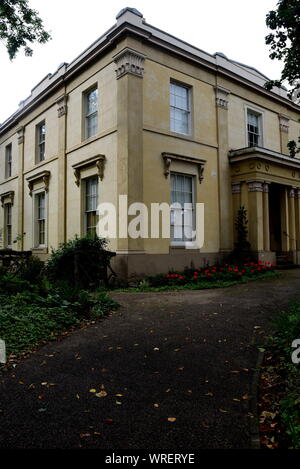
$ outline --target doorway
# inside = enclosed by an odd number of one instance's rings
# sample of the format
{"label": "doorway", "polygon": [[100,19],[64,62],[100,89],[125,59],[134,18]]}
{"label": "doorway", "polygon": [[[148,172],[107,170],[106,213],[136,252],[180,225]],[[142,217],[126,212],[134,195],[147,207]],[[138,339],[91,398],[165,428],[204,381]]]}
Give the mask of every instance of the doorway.
{"label": "doorway", "polygon": [[270,250],[279,254],[282,252],[282,221],[281,210],[282,190],[282,186],[279,184],[271,183],[269,187],[269,215],[270,237]]}

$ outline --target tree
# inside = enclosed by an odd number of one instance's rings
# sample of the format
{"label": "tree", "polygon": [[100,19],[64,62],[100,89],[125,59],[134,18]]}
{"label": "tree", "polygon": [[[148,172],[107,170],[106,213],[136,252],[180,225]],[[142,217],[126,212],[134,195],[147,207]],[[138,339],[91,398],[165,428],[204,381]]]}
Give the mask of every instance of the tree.
{"label": "tree", "polygon": [[277,6],[277,10],[273,10],[268,13],[266,19],[266,24],[273,32],[267,35],[265,39],[266,44],[270,46],[270,57],[272,60],[276,59],[284,61],[284,66],[280,80],[270,80],[264,85],[269,91],[275,86],[281,86],[284,81],[287,81],[291,88],[288,95],[296,102],[300,102],[300,14],[300,4],[299,0],[279,0]]}
{"label": "tree", "polygon": [[248,241],[248,232],[247,227],[248,223],[247,214],[247,210],[243,207],[245,206],[241,206],[238,211],[237,218],[236,216],[235,226],[237,234],[237,241],[235,244],[235,249],[240,252],[246,251],[250,249],[251,245]]}
{"label": "tree", "polygon": [[33,52],[29,45],[35,42],[42,43],[46,43],[51,37],[49,33],[44,28],[42,19],[39,17],[38,12],[30,8],[28,4],[28,0],[0,0],[0,40],[4,42],[11,60],[14,59],[18,51],[23,47],[26,55],[31,56]]}

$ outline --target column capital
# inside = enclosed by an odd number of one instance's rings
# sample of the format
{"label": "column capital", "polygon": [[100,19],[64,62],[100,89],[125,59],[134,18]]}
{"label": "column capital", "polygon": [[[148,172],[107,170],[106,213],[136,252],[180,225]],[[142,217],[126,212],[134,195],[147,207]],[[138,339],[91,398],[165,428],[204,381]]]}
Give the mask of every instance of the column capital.
{"label": "column capital", "polygon": [[291,198],[295,198],[296,194],[296,187],[289,187],[288,190],[288,197]]}
{"label": "column capital", "polygon": [[251,192],[263,192],[263,189],[264,181],[256,180],[252,180],[250,181],[246,181],[248,185],[248,191]]}
{"label": "column capital", "polygon": [[264,181],[263,184],[263,192],[267,193],[269,192],[269,188],[270,182]]}
{"label": "column capital", "polygon": [[68,95],[65,94],[61,96],[56,100],[58,116],[59,118],[66,114],[67,114],[67,107]]}
{"label": "column capital", "polygon": [[241,192],[241,182],[234,182],[231,184],[232,190],[232,194],[240,194]]}
{"label": "column capital", "polygon": [[144,72],[144,63],[146,56],[143,54],[133,49],[127,47],[114,56],[114,61],[117,67],[115,71],[116,71],[116,78],[118,79],[127,74],[132,74],[138,77],[143,78]]}
{"label": "column capital", "polygon": [[289,129],[289,117],[288,117],[284,115],[280,114],[278,115],[279,121],[280,131],[288,133]]}
{"label": "column capital", "polygon": [[222,109],[228,110],[228,107],[230,91],[229,90],[218,85],[214,87],[216,95],[216,103],[217,107],[224,108]]}
{"label": "column capital", "polygon": [[26,127],[22,126],[17,129],[18,139],[18,144],[20,144],[24,143],[25,133],[25,128]]}

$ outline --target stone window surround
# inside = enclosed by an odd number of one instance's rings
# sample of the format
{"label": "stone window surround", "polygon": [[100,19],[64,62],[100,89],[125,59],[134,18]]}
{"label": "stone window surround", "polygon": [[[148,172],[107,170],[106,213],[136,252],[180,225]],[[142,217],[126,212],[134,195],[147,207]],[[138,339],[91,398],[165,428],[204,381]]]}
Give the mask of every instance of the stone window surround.
{"label": "stone window surround", "polygon": [[41,181],[43,182],[43,190],[45,190],[46,194],[49,190],[49,182],[51,174],[50,171],[44,170],[46,171],[43,171],[33,175],[26,178],[28,185],[29,190],[29,194],[32,198],[33,188],[34,190],[34,184],[35,184]]}
{"label": "stone window surround", "polygon": [[81,181],[81,171],[91,166],[95,165],[97,169],[97,174],[100,180],[102,181],[104,177],[104,172],[106,159],[105,155],[101,154],[99,154],[95,156],[79,162],[71,166],[74,169],[75,183],[79,188]]}
{"label": "stone window surround", "polygon": [[13,207],[14,203],[14,198],[15,194],[14,191],[8,191],[4,193],[3,192],[0,196],[2,209],[3,207],[4,209],[4,205],[8,203],[10,203]]}
{"label": "stone window surround", "polygon": [[264,147],[265,124],[265,113],[264,109],[254,106],[250,104],[246,103],[245,105],[244,103],[245,123],[245,141],[246,147],[249,147],[248,142],[248,113],[251,112],[259,116],[260,137],[260,141],[258,147]]}
{"label": "stone window surround", "polygon": [[162,155],[163,160],[164,164],[164,175],[167,180],[169,176],[171,171],[171,167],[172,161],[177,160],[178,161],[185,162],[193,164],[196,164],[198,169],[198,175],[199,183],[201,184],[204,178],[204,168],[206,161],[206,160],[184,155],[176,154],[175,153],[163,152]]}

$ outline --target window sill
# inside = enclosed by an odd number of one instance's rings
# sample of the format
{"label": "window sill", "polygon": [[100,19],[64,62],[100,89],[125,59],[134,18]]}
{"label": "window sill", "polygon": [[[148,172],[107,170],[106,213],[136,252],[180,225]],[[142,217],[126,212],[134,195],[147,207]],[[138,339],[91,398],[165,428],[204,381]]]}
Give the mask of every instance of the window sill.
{"label": "window sill", "polygon": [[42,247],[43,246],[39,247],[36,247],[31,249],[32,253],[35,254],[47,254],[48,252],[48,248],[46,247]]}

